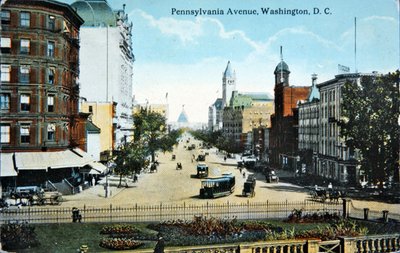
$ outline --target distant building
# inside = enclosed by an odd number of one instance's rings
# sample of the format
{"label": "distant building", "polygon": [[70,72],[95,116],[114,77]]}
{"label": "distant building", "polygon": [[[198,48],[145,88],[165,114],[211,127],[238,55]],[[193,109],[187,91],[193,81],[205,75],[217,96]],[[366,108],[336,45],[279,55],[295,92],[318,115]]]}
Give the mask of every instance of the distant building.
{"label": "distant building", "polygon": [[138,112],[142,109],[146,109],[150,111],[148,112],[154,112],[159,114],[163,116],[167,119],[168,117],[168,104],[135,104],[133,107],[133,114],[137,113]]}
{"label": "distant building", "polygon": [[189,127],[189,122],[188,117],[184,109],[184,106],[182,106],[182,110],[179,116],[178,115],[177,123],[178,127],[182,128],[183,127]]}
{"label": "distant building", "polygon": [[83,151],[87,150],[87,120],[88,114],[79,113],[78,109],[79,89],[78,77],[79,73],[79,29],[83,21],[69,5],[51,0],[22,1],[14,0],[7,0],[1,7],[1,84],[0,88],[1,122],[1,154],[0,181],[3,186],[30,185],[40,185],[48,181],[57,182],[76,174],[76,181],[71,180],[71,184],[77,183],[83,168],[94,161]]}
{"label": "distant building", "polygon": [[92,119],[94,124],[101,128],[101,145],[100,149],[103,154],[103,157],[107,157],[105,153],[109,152],[118,147],[126,138],[130,139],[133,135],[132,100],[132,81],[134,56],[132,52],[132,23],[128,21],[128,16],[125,12],[124,7],[119,10],[112,10],[106,0],[80,0],[75,2],[71,5],[83,19],[84,23],[81,28],[80,45],[80,56],[81,68],[80,75],[81,97],[83,98],[80,111],[92,114]]}
{"label": "distant building", "polygon": [[223,113],[223,135],[233,140],[238,148],[251,150],[254,148],[253,133],[253,129],[264,128],[270,127],[270,117],[274,111],[273,98],[267,93],[240,93],[234,90],[229,106],[225,107]]}
{"label": "distant building", "polygon": [[214,131],[221,130],[223,126],[222,127],[223,117],[223,110],[227,105],[228,107],[233,93],[236,89],[236,73],[232,69],[230,61],[228,61],[225,71],[223,73],[222,82],[223,98],[217,98],[215,102],[209,107],[208,118],[208,126],[209,130]]}
{"label": "distant building", "polygon": [[317,174],[317,159],[319,151],[319,124],[320,118],[319,114],[320,102],[320,96],[316,81],[317,81],[317,75],[313,73],[312,78],[312,85],[310,93],[306,101],[299,101],[298,106],[298,127],[299,125],[298,134],[298,147],[300,159],[300,162],[302,166],[302,173]]}
{"label": "distant building", "polygon": [[223,102],[222,98],[217,98],[215,102],[209,107],[208,122],[208,126],[209,130],[214,131],[216,131],[222,129],[222,122]]}
{"label": "distant building", "polygon": [[229,105],[232,95],[233,91],[237,90],[236,89],[236,74],[234,70],[233,71],[231,65],[230,61],[228,61],[227,66],[223,74],[222,82],[223,94],[222,101],[223,99],[223,108]]}
{"label": "distant building", "polygon": [[274,72],[275,80],[274,96],[275,112],[271,119],[270,142],[269,141],[270,149],[270,162],[275,166],[291,168],[292,170],[296,169],[300,158],[298,155],[298,129],[297,106],[298,102],[304,100],[308,97],[311,87],[289,86],[289,75],[290,73],[288,65],[282,60],[276,67]]}

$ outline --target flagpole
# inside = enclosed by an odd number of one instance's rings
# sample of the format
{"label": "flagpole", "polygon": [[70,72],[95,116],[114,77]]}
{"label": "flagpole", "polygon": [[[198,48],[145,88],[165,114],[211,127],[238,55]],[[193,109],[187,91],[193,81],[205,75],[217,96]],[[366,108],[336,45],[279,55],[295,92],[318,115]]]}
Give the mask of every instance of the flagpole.
{"label": "flagpole", "polygon": [[357,19],[355,16],[354,21],[354,59],[355,69],[355,73],[357,73],[358,72],[357,67],[357,46],[356,42],[357,38]]}

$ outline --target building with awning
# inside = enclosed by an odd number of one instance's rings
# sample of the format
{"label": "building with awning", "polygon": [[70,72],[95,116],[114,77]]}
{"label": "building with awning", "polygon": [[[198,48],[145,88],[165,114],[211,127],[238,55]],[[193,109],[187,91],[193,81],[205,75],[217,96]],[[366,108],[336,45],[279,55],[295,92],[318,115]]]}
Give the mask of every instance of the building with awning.
{"label": "building with awning", "polygon": [[1,160],[0,177],[13,177],[20,182],[38,183],[41,184],[47,181],[56,182],[60,181],[65,178],[71,178],[74,174],[93,175],[99,175],[104,173],[108,170],[106,166],[96,161],[88,154],[79,148],[71,149],[49,152],[50,151],[36,152],[25,152],[1,153]]}

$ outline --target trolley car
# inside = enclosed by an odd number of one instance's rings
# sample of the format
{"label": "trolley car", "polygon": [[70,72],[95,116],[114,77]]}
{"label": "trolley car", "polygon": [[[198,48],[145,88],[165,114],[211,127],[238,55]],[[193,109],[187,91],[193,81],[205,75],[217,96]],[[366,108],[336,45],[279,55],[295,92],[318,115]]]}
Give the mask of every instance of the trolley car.
{"label": "trolley car", "polygon": [[204,178],[208,176],[208,166],[204,163],[198,163],[197,168],[197,177],[200,178]]}
{"label": "trolley car", "polygon": [[235,186],[235,176],[230,173],[228,174],[224,174],[220,177],[214,178],[209,178],[201,182],[200,197],[203,198],[215,198],[229,195],[234,192]]}

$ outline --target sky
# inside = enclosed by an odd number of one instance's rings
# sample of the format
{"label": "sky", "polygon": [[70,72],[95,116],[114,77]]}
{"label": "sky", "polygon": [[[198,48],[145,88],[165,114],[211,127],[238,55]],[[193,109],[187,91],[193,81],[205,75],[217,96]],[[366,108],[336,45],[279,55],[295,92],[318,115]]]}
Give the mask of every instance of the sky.
{"label": "sky", "polygon": [[[400,64],[399,15],[398,0],[220,0],[107,0],[112,9],[121,9],[125,3],[129,19],[133,24],[133,49],[135,56],[133,83],[133,94],[139,103],[169,103],[169,121],[176,121],[183,107],[190,122],[208,122],[208,107],[214,103],[216,99],[222,97],[222,74],[229,60],[236,73],[236,87],[239,92],[269,92],[273,97],[274,81],[274,69],[280,61],[280,46],[282,46],[283,59],[288,64],[290,71],[289,84],[296,86],[310,86],[312,73],[318,74],[318,83],[332,79],[338,73],[338,64],[349,67],[351,73],[356,71],[364,73],[374,71],[385,73],[398,69]],[[280,10],[284,12],[288,10],[298,10],[296,15],[274,13],[270,10]],[[218,15],[201,14],[196,16],[191,14],[200,11],[215,10]],[[239,14],[239,10],[250,12],[249,14]],[[262,12],[269,8],[268,14]],[[75,1],[65,0],[69,4]]]}

